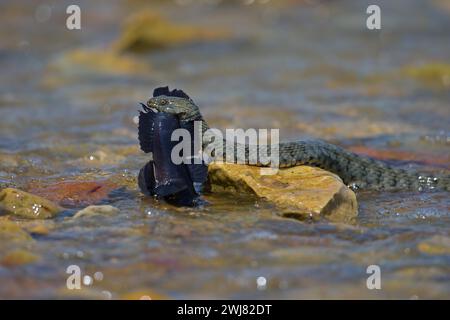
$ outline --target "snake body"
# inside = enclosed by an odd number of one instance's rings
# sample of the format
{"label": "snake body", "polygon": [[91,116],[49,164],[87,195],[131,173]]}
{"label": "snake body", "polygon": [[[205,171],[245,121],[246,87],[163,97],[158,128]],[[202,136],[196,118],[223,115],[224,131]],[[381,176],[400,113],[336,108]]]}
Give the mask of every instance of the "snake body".
{"label": "snake body", "polygon": [[[291,142],[283,142],[278,144],[279,156],[279,168],[286,168],[301,165],[306,165],[318,167],[336,174],[342,179],[345,184],[355,189],[396,190],[403,190],[424,191],[435,190],[450,191],[450,175],[434,176],[429,173],[422,173],[393,167],[381,161],[359,155],[332,144],[319,140],[302,140]],[[148,100],[146,107],[162,112],[176,114],[182,122],[189,123],[195,121],[201,121],[204,134],[209,128],[195,103],[181,90],[168,91],[168,87],[154,89],[159,91],[159,95]],[[234,143],[232,158],[239,163],[250,165],[265,166],[260,161],[250,163],[249,159],[258,157],[261,152],[261,145],[253,149],[247,145],[241,145]],[[214,148],[221,147],[224,152],[221,161],[227,161],[226,152],[227,140],[211,139],[203,135],[203,149],[210,147]],[[238,153],[239,147],[246,152]]]}
{"label": "snake body", "polygon": [[[422,173],[393,167],[381,161],[359,155],[344,149],[336,145],[320,140],[301,140],[290,142],[282,142],[277,146],[279,154],[279,168],[287,168],[302,165],[306,165],[318,167],[336,174],[342,179],[344,183],[353,189],[394,190],[413,190],[420,191],[443,190],[450,191],[450,176],[433,176],[428,173]],[[257,159],[262,152],[267,152],[270,156],[270,150],[261,150],[260,144],[253,148],[248,145],[241,145],[234,142],[232,158],[234,163],[243,163],[247,165],[270,166],[270,164],[263,164],[259,161],[253,163],[248,159]],[[212,141],[203,139],[203,149],[208,147],[223,150],[222,161],[227,162],[227,155],[226,150],[227,140]],[[208,127],[206,122],[202,119],[204,132]],[[242,153],[236,152],[240,148],[246,151]]]}

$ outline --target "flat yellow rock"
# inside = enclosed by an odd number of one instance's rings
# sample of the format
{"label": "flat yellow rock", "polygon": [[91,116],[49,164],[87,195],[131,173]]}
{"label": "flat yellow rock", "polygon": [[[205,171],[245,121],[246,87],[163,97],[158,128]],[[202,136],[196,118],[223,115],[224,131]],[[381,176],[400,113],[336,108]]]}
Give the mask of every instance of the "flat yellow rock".
{"label": "flat yellow rock", "polygon": [[[126,75],[132,75],[149,73],[151,69],[150,65],[142,61],[129,56],[119,54],[110,50],[90,49],[82,49],[84,48],[66,52],[59,57],[49,65],[49,71],[58,74],[68,75],[93,74]],[[46,83],[52,79],[53,78],[46,79]],[[49,74],[54,76],[54,74]]]}
{"label": "flat yellow rock", "polygon": [[2,244],[9,243],[21,243],[32,242],[33,238],[20,226],[15,222],[7,220],[5,215],[5,217],[0,217],[0,241]]}
{"label": "flat yellow rock", "polygon": [[260,167],[223,163],[225,164],[211,163],[209,167],[209,181],[213,191],[225,191],[253,193],[257,196],[275,204],[280,210],[281,215],[301,219],[311,218],[315,220],[324,217],[332,221],[350,222],[357,214],[357,203],[355,193],[347,187],[337,175],[315,167],[303,166],[281,169],[274,175],[261,175]]}
{"label": "flat yellow rock", "polygon": [[63,210],[60,206],[44,198],[13,188],[6,188],[0,191],[0,210],[12,215],[32,219],[41,219],[52,218],[58,213]]}
{"label": "flat yellow rock", "polygon": [[190,43],[217,40],[222,40],[229,37],[229,32],[225,30],[212,28],[206,28],[195,26],[173,23],[163,17],[157,13],[150,10],[145,10],[129,17],[126,21],[120,37],[113,45],[114,50],[120,52],[144,52],[162,48]]}
{"label": "flat yellow rock", "polygon": [[18,249],[17,250],[11,251],[6,254],[1,260],[1,264],[5,266],[16,266],[28,264],[33,263],[39,260],[40,258],[39,256],[32,253],[26,250]]}

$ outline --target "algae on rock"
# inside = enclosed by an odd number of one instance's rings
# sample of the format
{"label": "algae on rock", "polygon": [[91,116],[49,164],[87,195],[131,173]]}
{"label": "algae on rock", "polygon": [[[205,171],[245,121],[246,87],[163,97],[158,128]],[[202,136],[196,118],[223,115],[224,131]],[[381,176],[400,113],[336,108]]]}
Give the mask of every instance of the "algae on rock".
{"label": "algae on rock", "polygon": [[13,215],[25,218],[34,219],[42,219],[51,218],[63,210],[63,208],[48,200],[43,198],[23,191],[18,189],[10,188],[4,188],[0,193],[0,210]]}
{"label": "algae on rock", "polygon": [[251,193],[276,205],[280,210],[282,216],[298,218],[303,220],[309,218],[315,220],[324,217],[332,221],[338,221],[349,222],[357,216],[357,203],[355,193],[347,187],[337,175],[315,167],[303,166],[281,169],[274,175],[260,175],[260,167],[223,163],[225,164],[211,163],[209,167],[209,181],[212,191],[226,191]]}

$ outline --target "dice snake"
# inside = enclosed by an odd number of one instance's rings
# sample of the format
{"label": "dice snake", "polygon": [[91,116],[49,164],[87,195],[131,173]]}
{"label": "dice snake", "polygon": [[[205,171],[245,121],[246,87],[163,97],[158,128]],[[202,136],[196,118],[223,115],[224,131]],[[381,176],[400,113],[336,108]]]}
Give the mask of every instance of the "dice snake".
{"label": "dice snake", "polygon": [[[320,140],[300,140],[292,142],[282,142],[278,144],[279,156],[279,168],[287,168],[302,165],[306,165],[318,167],[336,174],[342,179],[345,184],[354,189],[428,191],[435,190],[450,191],[450,175],[434,175],[424,172],[418,172],[395,167],[384,162],[356,154],[336,145]],[[181,90],[174,89],[170,91],[168,87],[155,88],[154,97],[150,98],[144,106],[145,111],[153,110],[157,112],[164,112],[177,115],[181,123],[188,123],[200,120],[202,132],[206,132],[209,128],[198,107],[188,95]],[[255,163],[248,161],[253,156],[252,152],[260,151],[245,145],[241,146],[245,151],[243,160],[234,148],[233,158],[249,165],[265,166],[260,161]],[[214,146],[218,148],[221,143],[224,151],[227,140],[202,139],[203,148]],[[224,152],[221,160],[226,160],[226,152]]]}

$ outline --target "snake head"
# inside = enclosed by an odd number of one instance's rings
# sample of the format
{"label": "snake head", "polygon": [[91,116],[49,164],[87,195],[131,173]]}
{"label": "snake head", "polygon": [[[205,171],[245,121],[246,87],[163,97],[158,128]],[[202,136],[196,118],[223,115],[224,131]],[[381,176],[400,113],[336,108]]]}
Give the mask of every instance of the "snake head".
{"label": "snake head", "polygon": [[175,115],[182,121],[192,121],[201,118],[201,116],[198,108],[195,104],[183,91],[175,89],[171,91],[169,91],[168,87],[162,87],[154,90],[153,97],[147,101],[146,107],[154,111],[167,113]]}

